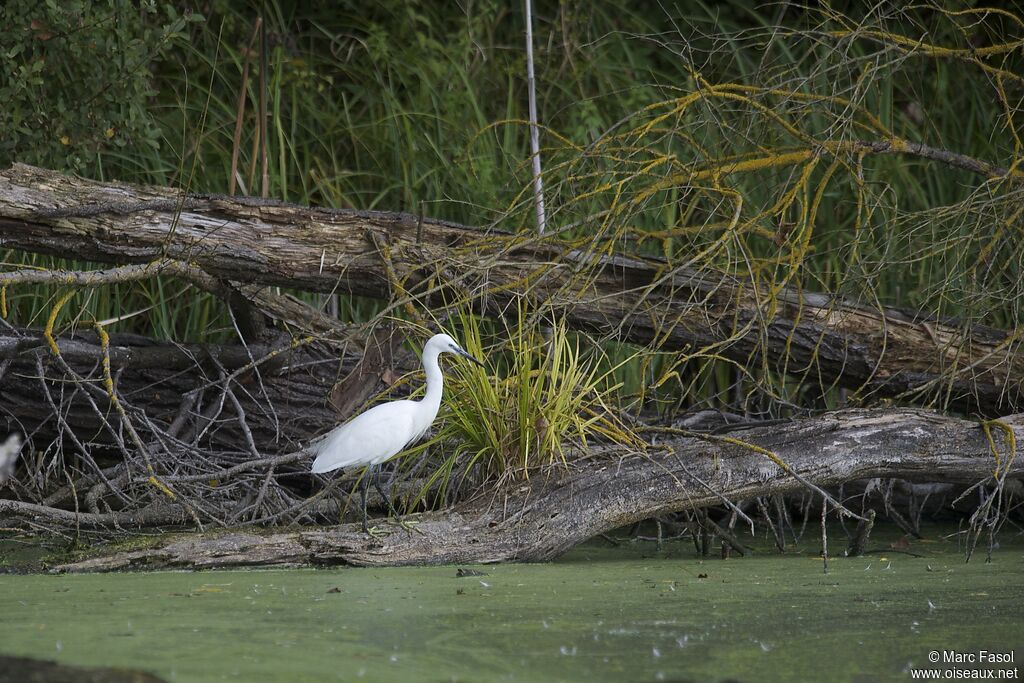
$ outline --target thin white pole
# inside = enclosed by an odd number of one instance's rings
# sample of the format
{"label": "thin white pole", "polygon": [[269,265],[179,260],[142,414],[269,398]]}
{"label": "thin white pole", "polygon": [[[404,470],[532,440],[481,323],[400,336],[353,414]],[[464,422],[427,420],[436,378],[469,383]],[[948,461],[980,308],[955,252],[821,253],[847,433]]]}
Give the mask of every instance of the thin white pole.
{"label": "thin white pole", "polygon": [[542,170],[539,143],[539,132],[536,99],[533,50],[532,15],[531,0],[525,0],[526,45],[527,53],[527,70],[531,153],[533,174],[533,182],[536,210],[538,232],[544,235],[546,227],[545,211],[543,193]]}

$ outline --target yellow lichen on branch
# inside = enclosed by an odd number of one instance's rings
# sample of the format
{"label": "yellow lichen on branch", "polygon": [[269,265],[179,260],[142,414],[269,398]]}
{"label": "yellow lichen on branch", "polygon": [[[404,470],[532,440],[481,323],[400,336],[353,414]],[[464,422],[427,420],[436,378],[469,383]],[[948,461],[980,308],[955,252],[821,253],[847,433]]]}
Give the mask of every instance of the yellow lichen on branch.
{"label": "yellow lichen on branch", "polygon": [[[1000,472],[1008,472],[1013,460],[1016,456],[1016,436],[1014,431],[1010,425],[1003,421],[998,419],[983,421],[981,425],[988,441],[995,463],[995,469],[992,476],[998,481],[1000,480]],[[1004,433],[1007,443],[1006,449],[1009,454],[1009,459],[1004,466],[997,446],[991,431],[993,427],[997,428]]]}
{"label": "yellow lichen on branch", "polygon": [[103,382],[110,402],[115,408],[134,443],[145,459],[147,471],[149,475],[147,481],[170,499],[177,499],[176,494],[165,484],[157,478],[149,456],[148,451],[134,427],[118,397],[115,388],[111,369],[109,348],[110,344],[109,335],[103,325],[97,322],[93,324],[99,338],[102,355],[102,364]]}
{"label": "yellow lichen on branch", "polygon": [[60,351],[53,333],[53,329],[60,311],[75,294],[75,290],[70,290],[62,296],[52,308],[48,316],[46,324],[43,331],[43,335],[53,355],[60,356]]}

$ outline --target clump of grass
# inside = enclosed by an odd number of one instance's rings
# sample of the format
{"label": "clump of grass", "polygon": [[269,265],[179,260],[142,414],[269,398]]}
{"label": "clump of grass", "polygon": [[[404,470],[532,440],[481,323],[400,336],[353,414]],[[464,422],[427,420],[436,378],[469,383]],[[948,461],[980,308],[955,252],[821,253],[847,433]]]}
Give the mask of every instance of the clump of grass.
{"label": "clump of grass", "polygon": [[465,349],[476,357],[487,358],[487,369],[466,363],[454,363],[450,370],[441,429],[424,447],[436,445],[443,449],[440,464],[433,468],[414,506],[431,490],[435,488],[443,501],[451,489],[459,489],[468,481],[483,482],[524,480],[551,467],[566,466],[570,459],[567,448],[586,449],[593,440],[641,446],[642,442],[617,416],[616,395],[622,384],[613,379],[615,371],[632,357],[613,365],[599,345],[584,345],[584,337],[569,332],[562,321],[541,322],[520,307],[514,319],[506,321],[489,346],[485,341],[492,336],[477,317],[464,313],[458,316],[459,338]]}

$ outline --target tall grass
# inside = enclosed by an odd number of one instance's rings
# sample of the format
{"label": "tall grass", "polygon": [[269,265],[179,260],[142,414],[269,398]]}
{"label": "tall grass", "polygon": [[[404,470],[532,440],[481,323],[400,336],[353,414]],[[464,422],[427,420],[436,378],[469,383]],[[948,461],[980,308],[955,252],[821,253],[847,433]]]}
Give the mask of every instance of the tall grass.
{"label": "tall grass", "polygon": [[626,358],[613,365],[600,345],[585,337],[568,331],[563,321],[549,320],[540,328],[521,300],[502,324],[488,323],[462,309],[449,324],[469,354],[486,359],[486,369],[467,363],[452,363],[440,429],[419,451],[442,445],[440,456],[434,458],[420,495],[411,507],[430,494],[442,501],[465,485],[498,480],[524,480],[536,473],[569,464],[568,448],[585,450],[593,439],[643,448],[643,444],[621,419],[618,392],[622,385],[614,380],[615,371],[631,360]]}

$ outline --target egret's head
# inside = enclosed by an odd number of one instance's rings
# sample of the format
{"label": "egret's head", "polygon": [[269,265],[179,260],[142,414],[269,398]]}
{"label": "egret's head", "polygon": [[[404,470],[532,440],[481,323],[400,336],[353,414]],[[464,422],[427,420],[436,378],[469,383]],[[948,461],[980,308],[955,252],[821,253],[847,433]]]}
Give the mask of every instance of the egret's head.
{"label": "egret's head", "polygon": [[427,343],[424,350],[425,355],[429,350],[439,354],[444,353],[453,353],[464,357],[482,367],[485,367],[483,363],[466,352],[452,337],[447,334],[442,333],[433,336]]}

